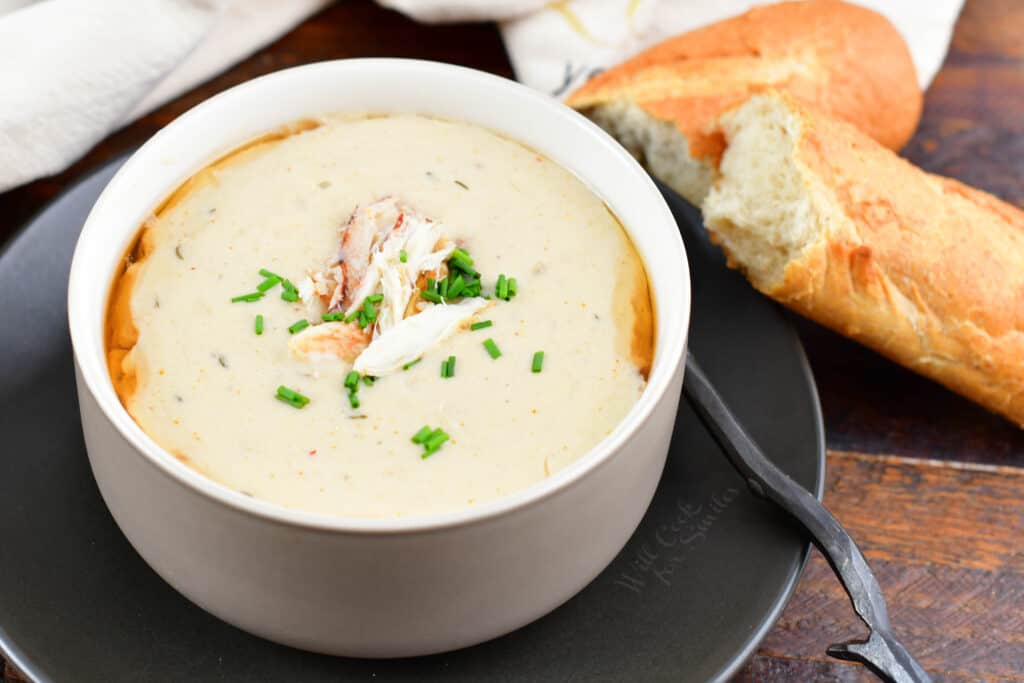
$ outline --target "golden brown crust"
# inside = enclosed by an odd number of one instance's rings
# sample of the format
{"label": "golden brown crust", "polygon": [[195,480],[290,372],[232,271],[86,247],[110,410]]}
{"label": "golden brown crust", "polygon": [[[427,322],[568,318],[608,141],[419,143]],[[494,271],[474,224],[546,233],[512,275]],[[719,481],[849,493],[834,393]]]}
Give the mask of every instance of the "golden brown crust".
{"label": "golden brown crust", "polygon": [[898,149],[909,139],[917,125],[923,102],[909,50],[897,30],[882,16],[870,10],[837,0],[811,0],[759,7],[740,15],[664,41],[613,69],[600,74],[570,96],[567,104],[581,110],[624,100],[634,103],[656,119],[672,122],[689,141],[691,157],[718,160],[723,142],[714,132],[713,120],[721,113],[745,101],[750,95],[769,89],[785,89],[806,104],[850,122],[887,147]]}
{"label": "golden brown crust", "polygon": [[823,187],[830,207],[841,215],[827,235],[786,266],[782,282],[764,292],[800,313],[858,341],[1024,426],[1024,259],[1024,213],[990,195],[954,180],[926,173],[887,150],[849,124],[801,108],[792,98],[780,96],[802,121],[793,157],[805,180]]}
{"label": "golden brown crust", "polygon": [[[650,290],[648,277],[642,260],[624,228],[619,223],[623,244],[623,259],[616,277],[613,304],[613,312],[616,319],[620,347],[644,379],[648,379],[653,360],[655,332],[654,302]],[[618,220],[609,208],[609,213],[618,224]]]}

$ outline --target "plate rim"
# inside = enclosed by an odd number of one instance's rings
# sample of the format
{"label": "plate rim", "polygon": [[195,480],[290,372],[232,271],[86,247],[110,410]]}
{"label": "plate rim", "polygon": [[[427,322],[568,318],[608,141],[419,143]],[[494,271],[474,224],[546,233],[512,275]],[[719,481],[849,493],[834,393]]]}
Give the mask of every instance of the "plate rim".
{"label": "plate rim", "polygon": [[[805,571],[813,545],[808,539],[803,546],[798,565],[759,625],[747,637],[742,646],[712,678],[708,679],[710,683],[725,683],[747,663],[767,634],[775,625],[791,599]],[[0,260],[31,234],[31,228],[58,205],[93,179],[107,170],[119,168],[134,152],[135,146],[100,161],[85,171],[67,186],[47,201],[0,243]],[[816,434],[817,476],[812,493],[819,502],[823,500],[827,470],[827,454],[826,433],[819,392],[809,360],[796,328],[787,321],[787,330],[811,399],[814,430]],[[0,657],[6,660],[5,669],[12,666],[32,683],[57,683],[54,679],[42,671],[42,666],[22,651],[4,625],[0,622]],[[660,190],[665,186],[657,183]]]}

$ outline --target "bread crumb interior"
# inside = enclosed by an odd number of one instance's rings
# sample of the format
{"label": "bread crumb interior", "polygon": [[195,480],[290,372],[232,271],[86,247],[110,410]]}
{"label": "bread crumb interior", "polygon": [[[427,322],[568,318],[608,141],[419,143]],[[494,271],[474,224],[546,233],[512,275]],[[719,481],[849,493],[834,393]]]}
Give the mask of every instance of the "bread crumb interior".
{"label": "bread crumb interior", "polygon": [[703,209],[705,224],[715,235],[730,256],[746,273],[756,287],[767,292],[783,283],[786,265],[825,235],[826,214],[815,200],[816,193],[794,159],[795,145],[800,135],[802,122],[783,101],[774,96],[756,96],[739,108],[721,117],[728,144],[720,163],[720,174],[704,202]]}

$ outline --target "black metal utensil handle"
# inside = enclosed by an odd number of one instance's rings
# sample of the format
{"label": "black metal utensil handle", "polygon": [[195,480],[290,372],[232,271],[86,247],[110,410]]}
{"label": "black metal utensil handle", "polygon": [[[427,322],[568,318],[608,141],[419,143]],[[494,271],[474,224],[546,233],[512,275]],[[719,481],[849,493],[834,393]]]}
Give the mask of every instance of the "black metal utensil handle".
{"label": "black metal utensil handle", "polygon": [[829,562],[843,585],[857,613],[871,631],[868,640],[834,644],[828,648],[828,654],[837,658],[862,662],[874,670],[882,679],[896,683],[924,683],[932,680],[893,634],[881,588],[857,545],[832,514],[810,493],[773,464],[745,431],[703,372],[693,355],[687,352],[684,395],[713,437],[756,494],[774,502],[800,522]]}

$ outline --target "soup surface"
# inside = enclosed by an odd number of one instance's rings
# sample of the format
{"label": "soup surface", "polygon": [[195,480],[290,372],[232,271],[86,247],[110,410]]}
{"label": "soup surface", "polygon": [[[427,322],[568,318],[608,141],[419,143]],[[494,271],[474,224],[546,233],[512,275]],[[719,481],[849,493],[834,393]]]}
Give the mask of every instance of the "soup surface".
{"label": "soup surface", "polygon": [[114,285],[108,316],[108,358],[112,379],[128,412],[155,441],[195,470],[240,492],[288,507],[343,516],[396,517],[448,511],[488,501],[538,482],[580,457],[614,429],[642,393],[653,350],[651,302],[643,266],[624,231],[603,203],[570,173],[532,150],[477,126],[411,115],[328,118],[266,137],[226,157],[190,179],[146,222]]}

